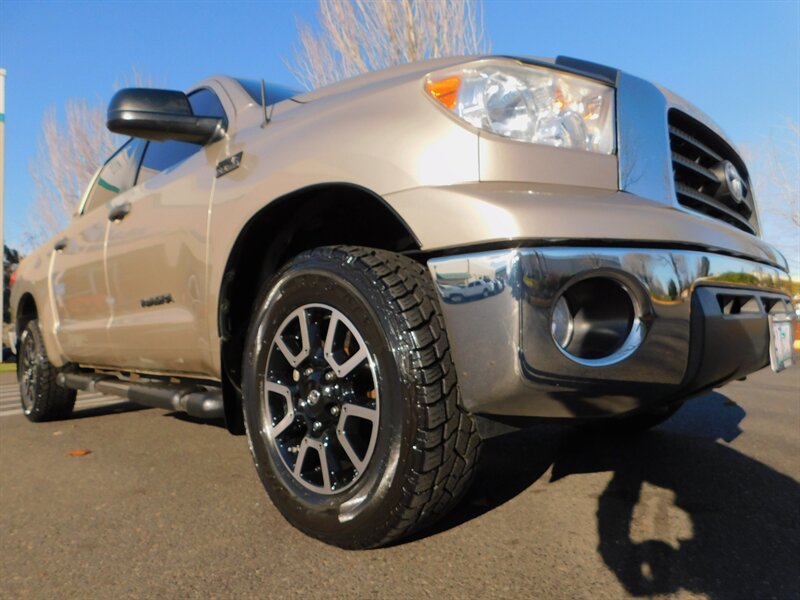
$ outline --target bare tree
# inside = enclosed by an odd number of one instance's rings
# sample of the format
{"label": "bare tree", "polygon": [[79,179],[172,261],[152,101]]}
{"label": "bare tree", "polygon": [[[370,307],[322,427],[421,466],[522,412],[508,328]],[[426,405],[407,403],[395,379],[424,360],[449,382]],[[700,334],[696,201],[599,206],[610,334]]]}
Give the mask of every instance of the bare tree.
{"label": "bare tree", "polygon": [[36,195],[30,213],[30,229],[27,236],[31,241],[40,242],[54,235],[63,228],[77,208],[81,196],[99,165],[113,150],[119,139],[107,130],[105,124],[105,106],[101,103],[91,104],[84,99],[72,99],[66,102],[64,121],[59,121],[55,107],[51,107],[44,115],[35,161],[30,165]]}
{"label": "bare tree", "polygon": [[473,0],[320,0],[318,19],[321,30],[315,31],[308,23],[298,22],[300,42],[289,68],[298,80],[309,89],[325,85],[369,71],[429,58],[479,53],[488,51],[489,45],[484,36],[480,4]]}
{"label": "bare tree", "polygon": [[791,220],[795,227],[800,227],[800,122],[787,121],[783,135],[779,138],[773,137],[765,150],[767,163],[764,175],[773,187],[779,199],[779,213]]}
{"label": "bare tree", "polygon": [[795,276],[800,270],[800,124],[795,120],[787,119],[784,127],[773,131],[767,138],[758,143],[743,148],[755,184],[763,230],[765,237],[780,248],[789,260],[792,272]]}
{"label": "bare tree", "polygon": [[[24,234],[24,242],[26,246],[34,247],[62,230],[78,207],[79,202],[94,173],[122,141],[124,137],[110,133],[106,127],[106,104],[100,101],[91,103],[85,99],[70,99],[65,103],[63,121],[59,118],[55,107],[50,107],[44,115],[36,156],[30,167],[35,193],[34,201],[29,211],[29,228]],[[115,89],[126,86],[151,87],[150,79],[134,69],[130,77],[115,85]]]}

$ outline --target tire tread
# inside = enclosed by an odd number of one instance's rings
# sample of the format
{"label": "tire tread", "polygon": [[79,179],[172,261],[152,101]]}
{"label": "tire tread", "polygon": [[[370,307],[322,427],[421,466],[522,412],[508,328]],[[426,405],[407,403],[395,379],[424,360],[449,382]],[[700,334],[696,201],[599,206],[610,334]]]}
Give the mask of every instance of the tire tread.
{"label": "tire tread", "polygon": [[480,451],[480,439],[474,419],[460,407],[455,367],[453,363],[438,299],[429,274],[422,265],[406,257],[383,250],[351,246],[333,246],[308,251],[297,258],[312,258],[317,255],[340,260],[355,268],[360,268],[379,285],[394,307],[402,325],[404,337],[408,345],[409,367],[414,383],[418,426],[413,450],[414,466],[404,487],[404,500],[387,517],[386,527],[381,538],[365,543],[363,547],[381,546],[406,536],[437,521],[462,498],[473,478]]}

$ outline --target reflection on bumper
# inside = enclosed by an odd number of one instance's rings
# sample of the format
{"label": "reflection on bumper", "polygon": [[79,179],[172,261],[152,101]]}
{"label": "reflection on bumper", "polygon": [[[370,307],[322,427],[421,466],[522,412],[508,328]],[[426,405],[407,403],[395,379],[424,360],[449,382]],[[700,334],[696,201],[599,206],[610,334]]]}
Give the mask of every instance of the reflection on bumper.
{"label": "reflection on bumper", "polygon": [[[706,387],[715,386],[763,367],[768,362],[766,312],[790,312],[788,301],[789,277],[782,270],[751,261],[704,252],[638,249],[549,247],[513,249],[433,259],[427,263],[439,291],[464,405],[468,410],[492,414],[530,416],[599,416],[622,413],[649,404],[685,396]],[[549,330],[554,303],[572,283],[588,276],[605,276],[620,282],[635,299],[637,315],[644,329],[644,338],[635,350],[617,361],[574,361],[556,345]],[[730,307],[746,307],[743,313]]]}

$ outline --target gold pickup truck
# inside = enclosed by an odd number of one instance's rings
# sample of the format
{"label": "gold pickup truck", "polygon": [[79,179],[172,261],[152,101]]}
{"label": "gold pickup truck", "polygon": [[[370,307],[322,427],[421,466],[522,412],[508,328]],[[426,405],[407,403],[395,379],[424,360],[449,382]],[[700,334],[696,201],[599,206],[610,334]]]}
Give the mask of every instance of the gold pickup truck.
{"label": "gold pickup truck", "polygon": [[10,297],[18,338],[18,370],[25,413],[33,421],[68,417],[79,389],[118,394],[138,403],[224,420],[232,433],[246,432],[258,473],[274,503],[292,524],[323,541],[352,549],[384,545],[432,522],[459,501],[475,470],[480,440],[545,417],[604,421],[615,429],[643,429],[664,420],[689,398],[769,365],[777,372],[791,363],[792,329],[787,262],[760,234],[756,203],[745,162],[717,126],[694,106],[657,85],[605,66],[569,58],[543,59],[485,56],[422,62],[371,73],[308,93],[222,76],[209,78],[186,92],[129,88],[116,93],[109,106],[108,127],[130,137],[96,174],[68,228],[22,262]]}

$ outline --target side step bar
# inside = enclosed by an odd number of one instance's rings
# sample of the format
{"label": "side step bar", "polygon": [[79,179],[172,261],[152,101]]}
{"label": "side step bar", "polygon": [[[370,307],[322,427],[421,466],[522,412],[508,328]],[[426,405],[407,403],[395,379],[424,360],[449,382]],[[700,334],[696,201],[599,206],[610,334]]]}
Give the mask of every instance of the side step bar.
{"label": "side step bar", "polygon": [[224,419],[224,408],[221,390],[195,384],[141,383],[125,382],[114,377],[96,374],[60,373],[56,382],[61,386],[80,391],[92,391],[124,397],[135,403],[162,409],[184,412],[194,417],[206,419]]}

